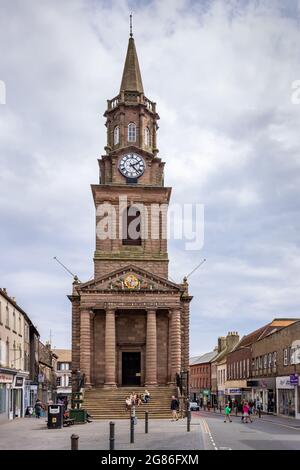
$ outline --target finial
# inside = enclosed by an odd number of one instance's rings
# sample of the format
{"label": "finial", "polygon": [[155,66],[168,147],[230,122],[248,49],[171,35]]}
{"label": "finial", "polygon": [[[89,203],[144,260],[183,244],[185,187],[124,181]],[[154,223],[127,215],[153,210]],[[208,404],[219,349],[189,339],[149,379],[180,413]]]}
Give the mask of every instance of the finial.
{"label": "finial", "polygon": [[133,37],[132,26],[132,12],[130,15],[130,37],[132,38]]}

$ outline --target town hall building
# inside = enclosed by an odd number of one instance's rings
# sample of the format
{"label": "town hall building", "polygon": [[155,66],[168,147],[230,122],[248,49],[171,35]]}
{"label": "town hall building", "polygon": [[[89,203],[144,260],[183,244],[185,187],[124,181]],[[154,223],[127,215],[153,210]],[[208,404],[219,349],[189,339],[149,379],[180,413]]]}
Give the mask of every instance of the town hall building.
{"label": "town hall building", "polygon": [[[73,389],[76,385],[76,373],[84,374],[86,390],[113,389],[124,387],[157,387],[176,386],[176,374],[189,369],[189,306],[191,299],[186,278],[180,285],[169,280],[168,273],[168,256],[166,230],[166,219],[162,210],[153,217],[153,208],[168,207],[172,188],[164,186],[164,172],[165,164],[158,155],[157,141],[158,119],[156,104],[145,96],[134,39],[131,32],[119,94],[108,102],[105,113],[107,133],[107,143],[104,155],[98,160],[100,173],[99,183],[91,186],[96,212],[96,243],[94,257],[94,279],[85,283],[74,280],[72,293],[69,297],[72,304],[72,355]],[[110,211],[114,213],[110,221],[104,223]],[[106,237],[101,231],[101,226],[107,229]]]}

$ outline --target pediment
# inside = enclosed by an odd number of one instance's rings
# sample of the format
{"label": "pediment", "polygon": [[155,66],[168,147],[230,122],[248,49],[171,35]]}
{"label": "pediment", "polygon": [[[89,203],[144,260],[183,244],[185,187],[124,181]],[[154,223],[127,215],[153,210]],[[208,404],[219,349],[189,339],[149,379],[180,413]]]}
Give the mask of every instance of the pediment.
{"label": "pediment", "polygon": [[121,291],[126,292],[143,291],[154,292],[152,291],[179,292],[183,289],[181,286],[159,276],[153,274],[141,268],[131,265],[129,265],[101,277],[80,285],[78,287],[82,293],[89,291]]}

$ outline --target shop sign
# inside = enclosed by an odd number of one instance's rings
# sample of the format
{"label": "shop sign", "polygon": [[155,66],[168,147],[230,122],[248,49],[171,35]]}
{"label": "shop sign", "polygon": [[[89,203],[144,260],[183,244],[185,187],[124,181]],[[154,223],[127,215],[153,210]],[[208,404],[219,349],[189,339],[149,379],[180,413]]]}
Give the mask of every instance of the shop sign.
{"label": "shop sign", "polygon": [[298,382],[299,382],[298,378],[298,374],[293,374],[291,375],[290,376],[290,384],[296,386],[298,386]]}
{"label": "shop sign", "polygon": [[276,380],[276,385],[277,389],[291,389],[294,387],[291,383],[290,380],[290,376],[287,376],[283,377],[277,377]]}
{"label": "shop sign", "polygon": [[15,377],[15,382],[14,387],[17,388],[22,388],[23,386],[24,381],[24,377],[18,376]]}
{"label": "shop sign", "polygon": [[44,381],[44,374],[40,373],[38,375],[38,381],[39,383],[43,383]]}
{"label": "shop sign", "polygon": [[241,395],[241,389],[237,388],[229,388],[225,390],[226,394],[229,395]]}
{"label": "shop sign", "polygon": [[14,377],[13,375],[5,374],[0,374],[0,383],[5,383],[9,384],[13,383],[13,377]]}

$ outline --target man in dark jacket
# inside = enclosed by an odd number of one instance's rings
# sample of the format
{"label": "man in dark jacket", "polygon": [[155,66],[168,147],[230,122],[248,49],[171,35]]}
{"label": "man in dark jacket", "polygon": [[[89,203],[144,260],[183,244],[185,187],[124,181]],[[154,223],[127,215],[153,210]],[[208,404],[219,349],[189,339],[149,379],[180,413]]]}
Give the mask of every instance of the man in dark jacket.
{"label": "man in dark jacket", "polygon": [[42,409],[42,402],[38,399],[37,398],[35,405],[35,412],[36,418],[40,418],[41,417]]}
{"label": "man in dark jacket", "polygon": [[176,420],[177,421],[179,419],[178,416],[179,403],[175,396],[172,396],[171,404],[170,408],[172,413],[172,421]]}

